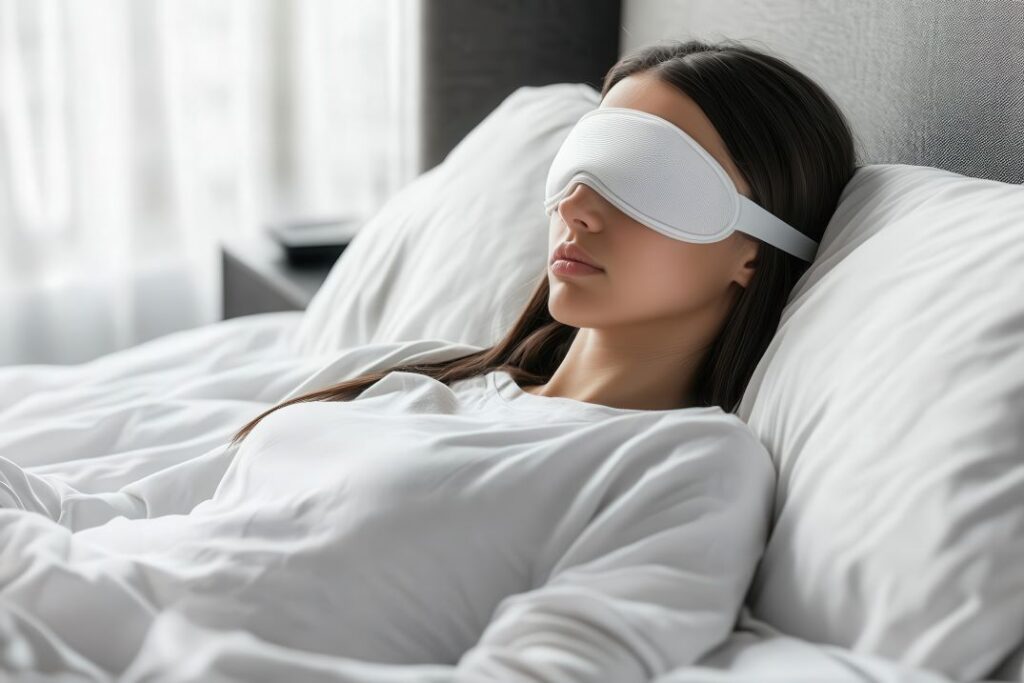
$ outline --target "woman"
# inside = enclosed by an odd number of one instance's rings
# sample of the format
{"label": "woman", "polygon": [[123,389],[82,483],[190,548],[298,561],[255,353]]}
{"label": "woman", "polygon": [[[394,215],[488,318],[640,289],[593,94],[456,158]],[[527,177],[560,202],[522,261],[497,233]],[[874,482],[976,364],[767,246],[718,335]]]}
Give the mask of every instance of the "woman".
{"label": "woman", "polygon": [[[549,252],[568,242],[599,268],[585,275],[550,266],[513,328],[493,347],[437,363],[399,365],[290,399],[258,416],[235,435],[236,453],[211,465],[216,485],[178,504],[178,514],[129,513],[75,534],[78,557],[90,569],[66,574],[67,598],[102,637],[92,640],[66,625],[69,608],[43,601],[30,578],[6,595],[70,641],[78,654],[125,679],[158,679],[396,681],[644,681],[698,660],[728,637],[764,546],[774,489],[774,470],[768,453],[733,410],[776,328],[789,292],[806,267],[800,260],[740,231],[718,242],[698,244],[672,239],[633,219],[588,185],[579,182],[560,200],[550,220]],[[821,89],[782,60],[737,43],[686,42],[650,46],[619,61],[605,77],[601,106],[634,109],[661,117],[692,136],[725,170],[738,191],[817,242],[854,167],[853,138],[841,113]],[[104,605],[118,615],[104,622]]]}

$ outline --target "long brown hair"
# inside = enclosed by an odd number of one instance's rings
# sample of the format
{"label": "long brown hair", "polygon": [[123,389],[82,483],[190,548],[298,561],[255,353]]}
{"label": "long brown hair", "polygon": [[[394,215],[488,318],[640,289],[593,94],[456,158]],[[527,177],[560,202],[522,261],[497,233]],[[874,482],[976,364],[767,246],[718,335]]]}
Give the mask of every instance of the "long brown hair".
{"label": "long brown hair", "polygon": [[[716,128],[736,165],[751,189],[752,200],[814,240],[819,242],[844,187],[856,169],[854,141],[849,124],[836,104],[818,85],[782,59],[732,40],[714,42],[692,41],[663,41],[622,57],[607,73],[602,83],[602,99],[614,85],[627,76],[648,70],[695,101]],[[546,270],[539,279],[530,299],[507,334],[493,346],[460,357],[438,362],[402,365],[357,377],[287,400],[263,412],[238,431],[230,445],[243,439],[264,416],[280,408],[298,402],[350,400],[392,371],[422,373],[446,384],[499,369],[507,371],[521,387],[547,383],[561,363],[579,329],[554,320],[548,310],[549,287]],[[761,241],[755,274],[740,296],[699,366],[695,380],[695,396],[698,406],[719,405],[725,412],[734,412],[756,366],[775,333],[790,292],[809,264]]]}

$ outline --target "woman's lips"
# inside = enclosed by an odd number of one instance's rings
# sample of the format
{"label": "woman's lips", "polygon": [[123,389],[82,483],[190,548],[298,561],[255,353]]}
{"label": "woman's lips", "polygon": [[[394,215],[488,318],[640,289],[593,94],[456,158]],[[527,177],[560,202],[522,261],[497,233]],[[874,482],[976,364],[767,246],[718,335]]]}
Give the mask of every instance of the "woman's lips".
{"label": "woman's lips", "polygon": [[550,269],[553,274],[569,276],[578,276],[599,274],[605,272],[601,269],[581,262],[565,259],[557,259],[550,264]]}

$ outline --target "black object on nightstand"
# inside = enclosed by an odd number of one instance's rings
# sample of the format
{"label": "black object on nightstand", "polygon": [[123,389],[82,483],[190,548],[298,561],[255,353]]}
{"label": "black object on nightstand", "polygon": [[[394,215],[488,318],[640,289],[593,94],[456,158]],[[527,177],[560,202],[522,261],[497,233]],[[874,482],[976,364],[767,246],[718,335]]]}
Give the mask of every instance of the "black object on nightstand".
{"label": "black object on nightstand", "polygon": [[293,220],[274,223],[267,226],[267,232],[284,250],[289,263],[296,266],[313,265],[321,265],[326,262],[334,263],[348,245],[364,221],[356,216],[348,216],[323,219]]}
{"label": "black object on nightstand", "polygon": [[276,240],[268,230],[268,233],[224,241],[221,245],[222,279],[222,319],[259,313],[292,310],[304,310],[329,273],[332,266],[347,244],[326,247],[321,249],[312,248],[304,253],[292,253]]}

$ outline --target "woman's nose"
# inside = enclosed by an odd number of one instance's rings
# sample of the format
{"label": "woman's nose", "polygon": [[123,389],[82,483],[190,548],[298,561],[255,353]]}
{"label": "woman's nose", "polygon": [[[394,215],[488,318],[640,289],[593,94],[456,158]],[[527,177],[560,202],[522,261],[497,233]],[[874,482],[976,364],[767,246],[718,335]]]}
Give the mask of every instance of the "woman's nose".
{"label": "woman's nose", "polygon": [[601,226],[601,219],[599,215],[599,197],[593,189],[582,183],[577,183],[570,193],[559,202],[557,207],[560,217],[567,227],[573,230],[582,230],[591,231],[599,230]]}

